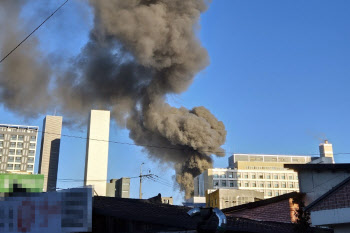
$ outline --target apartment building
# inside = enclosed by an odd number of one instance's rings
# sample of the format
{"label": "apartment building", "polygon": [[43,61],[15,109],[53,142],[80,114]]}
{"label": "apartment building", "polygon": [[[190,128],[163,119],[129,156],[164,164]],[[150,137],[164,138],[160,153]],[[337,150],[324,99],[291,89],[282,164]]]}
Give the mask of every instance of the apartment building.
{"label": "apartment building", "polygon": [[35,156],[36,152],[37,142],[37,138],[39,127],[35,126],[12,125],[6,124],[0,124],[0,173],[34,173]]}
{"label": "apartment building", "polygon": [[112,179],[111,178],[110,183],[107,183],[106,196],[111,197],[126,198],[130,198],[130,178],[126,177],[123,177],[119,179]]}
{"label": "apartment building", "polygon": [[290,192],[299,191],[298,174],[292,170],[284,168],[284,164],[301,164],[311,162],[311,156],[297,156],[275,155],[242,154],[241,154],[235,154],[229,157],[229,168],[216,168],[208,169],[200,175],[194,178],[194,196],[205,196],[206,190],[215,189],[230,189],[251,190],[264,193],[264,198],[269,198],[281,195]]}

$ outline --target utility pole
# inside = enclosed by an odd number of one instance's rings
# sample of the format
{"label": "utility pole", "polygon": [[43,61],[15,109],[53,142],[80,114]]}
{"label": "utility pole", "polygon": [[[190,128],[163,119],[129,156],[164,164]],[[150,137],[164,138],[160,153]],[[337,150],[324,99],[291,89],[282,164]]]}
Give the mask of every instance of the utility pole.
{"label": "utility pole", "polygon": [[142,165],[145,163],[142,163],[140,167],[140,177],[139,175],[140,179],[140,184],[139,195],[139,199],[142,199]]}

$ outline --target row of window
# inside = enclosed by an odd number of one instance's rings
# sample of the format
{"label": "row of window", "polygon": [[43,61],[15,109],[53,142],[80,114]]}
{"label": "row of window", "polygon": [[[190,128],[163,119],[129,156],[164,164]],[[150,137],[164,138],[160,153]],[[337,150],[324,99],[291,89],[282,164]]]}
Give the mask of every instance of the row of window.
{"label": "row of window", "polygon": [[[16,149],[9,149],[9,155],[23,155],[24,150],[20,149],[14,150]],[[35,151],[33,150],[29,150],[28,152],[28,156],[33,156],[35,155]],[[0,155],[3,155],[3,149],[0,148]]]}
{"label": "row of window", "polygon": [[[250,183],[246,182],[243,183],[235,181],[230,181],[228,182],[224,180],[221,181],[221,184],[218,180],[214,180],[213,183],[214,188],[219,187],[217,186],[226,187],[251,187],[272,188],[272,184],[274,188],[287,188],[287,183],[283,182],[281,184],[277,183],[271,184],[272,183],[268,183],[267,182],[266,187],[264,183],[262,183],[258,184],[254,182]],[[296,183],[289,183],[288,186],[288,188],[298,188],[298,184]]]}
{"label": "row of window", "polygon": [[[11,135],[10,138],[11,140],[15,140],[22,141],[24,140],[24,135]],[[30,141],[36,141],[36,136],[30,136]],[[0,140],[4,140],[5,136],[4,134],[0,134]]]}
{"label": "row of window", "polygon": [[[7,166],[6,170],[21,170],[21,165],[19,164],[7,164]],[[33,165],[27,165],[27,170],[32,171],[33,169]]]}
{"label": "row of window", "polygon": [[[18,157],[10,156],[7,158],[7,162],[14,162],[21,163],[23,159],[23,162],[26,162],[26,158],[24,157]],[[28,157],[27,162],[30,163],[34,163],[34,157]],[[2,156],[0,156],[0,163],[2,160]]]}
{"label": "row of window", "polygon": [[[257,175],[255,174],[251,174],[250,176],[247,174],[233,173],[229,173],[228,176],[225,174],[217,175],[219,174],[215,174],[214,173],[213,178],[234,178],[255,179],[272,179],[272,178],[276,180],[279,179],[285,180],[286,179],[286,175],[284,174],[276,174],[272,176],[271,174],[265,174],[265,176],[262,174]],[[288,177],[289,180],[293,180],[295,175],[289,174]],[[296,176],[296,179],[298,179],[298,176]]]}

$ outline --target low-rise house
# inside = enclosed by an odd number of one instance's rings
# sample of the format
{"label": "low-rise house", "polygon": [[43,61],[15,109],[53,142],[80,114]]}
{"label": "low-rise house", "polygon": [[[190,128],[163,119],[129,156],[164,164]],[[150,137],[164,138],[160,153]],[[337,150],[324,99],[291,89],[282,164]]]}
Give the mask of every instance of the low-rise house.
{"label": "low-rise house", "polygon": [[313,225],[318,226],[328,226],[333,228],[335,233],[346,233],[350,232],[350,177],[339,184],[332,189],[327,192],[308,206],[307,206],[305,210],[311,212],[311,220]]}
{"label": "low-rise house", "polygon": [[227,216],[243,218],[254,220],[263,221],[275,222],[286,223],[294,223],[296,219],[295,218],[295,211],[298,207],[294,200],[299,199],[303,194],[293,192],[290,193],[267,199],[255,202],[245,204],[228,208],[222,210],[225,214]]}

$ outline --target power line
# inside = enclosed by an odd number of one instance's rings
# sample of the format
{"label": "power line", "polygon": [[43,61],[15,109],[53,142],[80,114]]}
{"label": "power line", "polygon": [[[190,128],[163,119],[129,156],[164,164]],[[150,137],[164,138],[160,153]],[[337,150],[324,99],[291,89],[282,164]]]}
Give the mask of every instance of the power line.
{"label": "power line", "polygon": [[15,47],[4,57],[0,60],[0,64],[1,63],[11,54],[23,43],[36,31],[47,21],[59,10],[70,0],[67,0],[62,4],[49,16],[37,27],[26,37]]}
{"label": "power line", "polygon": [[[42,131],[38,130],[37,132],[40,132],[46,134],[58,135],[58,136],[75,138],[79,139],[96,141],[105,142],[124,145],[137,146],[153,148],[175,150],[186,151],[186,149],[182,148],[153,145],[145,144],[139,144],[124,142],[112,140],[108,140],[93,138],[89,138],[81,136],[54,133]],[[219,151],[204,150],[200,150],[200,152],[203,152],[215,154],[221,154],[219,153],[226,154],[250,154],[255,155],[255,154],[256,153],[239,153],[225,150],[225,152]],[[269,155],[290,156],[299,156],[295,154],[267,154]],[[333,153],[333,155],[350,155],[350,152],[339,152],[337,153]],[[304,156],[321,155],[318,153],[306,153]],[[256,154],[257,155],[259,155],[260,154]]]}

